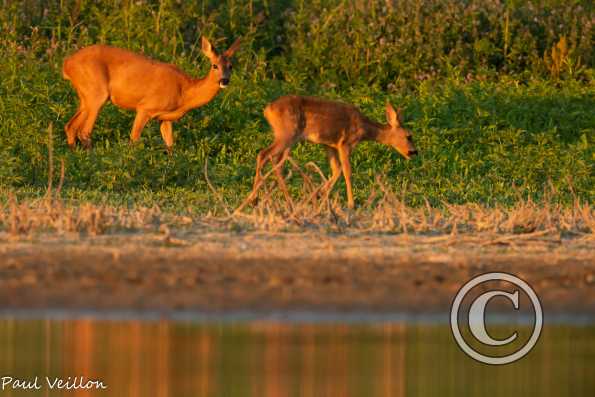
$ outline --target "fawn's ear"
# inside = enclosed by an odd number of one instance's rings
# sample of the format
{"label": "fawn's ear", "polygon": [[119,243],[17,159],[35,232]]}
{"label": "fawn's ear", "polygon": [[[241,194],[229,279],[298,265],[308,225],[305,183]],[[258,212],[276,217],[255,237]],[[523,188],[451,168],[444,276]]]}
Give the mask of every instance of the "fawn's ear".
{"label": "fawn's ear", "polygon": [[214,48],[206,37],[202,36],[201,41],[201,48],[204,54],[209,58],[212,63],[215,63],[217,60],[217,55]]}
{"label": "fawn's ear", "polygon": [[399,108],[398,113],[389,102],[387,102],[386,107],[386,115],[388,124],[392,126],[393,127],[400,127],[401,125],[401,121],[400,110]]}
{"label": "fawn's ear", "polygon": [[237,38],[231,46],[225,51],[224,55],[227,57],[232,57],[237,50],[239,49],[241,40],[240,38]]}

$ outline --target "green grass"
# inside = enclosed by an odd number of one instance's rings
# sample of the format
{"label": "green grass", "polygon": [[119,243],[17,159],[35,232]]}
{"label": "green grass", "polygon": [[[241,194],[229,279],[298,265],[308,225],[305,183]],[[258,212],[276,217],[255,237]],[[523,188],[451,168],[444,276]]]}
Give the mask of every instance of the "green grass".
{"label": "green grass", "polygon": [[[123,7],[105,1],[103,7],[76,1],[61,10],[59,1],[42,7],[35,2],[17,2],[0,11],[0,23],[6,33],[0,42],[0,190],[3,201],[11,191],[21,198],[43,196],[48,180],[48,125],[53,124],[54,159],[66,161],[66,173],[62,197],[74,201],[106,202],[118,205],[155,205],[175,211],[190,208],[203,212],[218,205],[208,188],[202,171],[207,160],[210,179],[229,206],[238,205],[251,189],[256,153],[271,142],[271,132],[261,113],[266,103],[283,94],[294,93],[322,96],[356,104],[371,118],[384,122],[384,105],[387,100],[405,109],[406,124],[413,132],[420,156],[409,162],[390,149],[374,143],[361,144],[352,156],[356,200],[365,201],[377,174],[385,176],[396,192],[405,191],[408,204],[478,203],[512,205],[527,198],[569,203],[576,199],[595,202],[595,86],[593,80],[592,29],[574,25],[591,19],[594,11],[588,2],[573,4],[572,13],[555,1],[505,6],[495,2],[478,3],[476,12],[454,2],[425,2],[435,7],[423,7],[422,22],[406,19],[398,12],[383,9],[385,1],[360,10],[355,2],[326,0],[312,3],[229,2],[217,9],[209,2],[133,2]],[[176,143],[173,157],[166,156],[157,123],[150,123],[143,132],[140,145],[132,147],[127,142],[134,114],[106,104],[94,128],[92,151],[68,150],[62,128],[76,110],[77,97],[67,81],[61,79],[61,62],[66,55],[85,44],[104,42],[143,51],[161,60],[175,63],[195,76],[203,74],[207,66],[197,43],[202,32],[224,46],[240,33],[245,39],[236,61],[231,86],[209,104],[191,112],[174,125]],[[571,48],[559,75],[552,75],[546,55],[562,36],[568,36]],[[323,149],[314,144],[298,144],[291,153],[298,163],[313,161],[329,172]],[[440,30],[440,17],[451,20],[451,31]],[[293,177],[292,194],[299,195],[300,177]],[[522,22],[532,16],[543,16],[532,25]],[[416,1],[403,2],[414,15]],[[393,44],[380,51],[381,39]],[[345,190],[342,181],[336,189]]]}

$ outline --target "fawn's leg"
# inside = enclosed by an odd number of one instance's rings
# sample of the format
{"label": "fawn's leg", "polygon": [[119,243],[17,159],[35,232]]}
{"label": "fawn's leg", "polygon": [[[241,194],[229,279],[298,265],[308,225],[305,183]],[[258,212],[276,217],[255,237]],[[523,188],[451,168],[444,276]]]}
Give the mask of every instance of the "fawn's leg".
{"label": "fawn's leg", "polygon": [[332,173],[330,178],[325,184],[322,189],[325,192],[329,193],[341,175],[341,165],[338,154],[336,149],[327,146],[327,155],[331,169]]}
{"label": "fawn's leg", "polygon": [[338,149],[339,158],[340,160],[347,189],[348,205],[349,209],[354,208],[354,202],[352,190],[351,179],[351,168],[349,158],[350,152],[350,148],[347,146],[340,146]]}
{"label": "fawn's leg", "polygon": [[282,173],[283,166],[289,155],[289,148],[286,148],[282,153],[277,155],[273,157],[273,161],[272,161],[274,169],[275,174],[280,188],[284,194],[285,198],[292,208],[293,206],[293,202],[290,195]]}
{"label": "fawn's leg", "polygon": [[274,148],[275,144],[273,144],[259,152],[257,156],[256,163],[256,170],[253,185],[252,195],[254,195],[259,187],[262,178],[261,171],[262,168],[270,158],[269,153]]}
{"label": "fawn's leg", "polygon": [[[256,163],[256,169],[255,176],[253,184],[253,189],[251,193],[250,198],[252,201],[256,196],[256,194],[260,186],[262,178],[261,171],[262,167],[266,164],[266,162],[278,156],[282,153],[287,149],[289,149],[285,143],[281,142],[274,142],[273,144],[259,152]],[[286,157],[282,160],[285,161]],[[278,166],[281,167],[281,164]]]}
{"label": "fawn's leg", "polygon": [[160,126],[160,130],[164,141],[165,142],[167,151],[169,155],[171,155],[173,150],[173,142],[174,144],[173,131],[172,122],[170,121],[162,121]]}
{"label": "fawn's leg", "polygon": [[138,109],[137,112],[130,135],[131,143],[136,143],[140,139],[140,135],[147,122],[149,121],[150,117],[146,111]]}

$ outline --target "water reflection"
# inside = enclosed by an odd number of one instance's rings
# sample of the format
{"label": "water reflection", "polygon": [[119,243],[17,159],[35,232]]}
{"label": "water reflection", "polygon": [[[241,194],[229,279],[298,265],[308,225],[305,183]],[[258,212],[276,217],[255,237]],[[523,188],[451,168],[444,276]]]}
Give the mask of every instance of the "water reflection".
{"label": "water reflection", "polygon": [[[172,322],[76,320],[25,320],[0,318],[0,375],[29,380],[39,376],[41,389],[24,391],[7,388],[0,392],[2,396],[187,396],[401,396],[410,395],[439,396],[484,395],[499,396],[522,395],[562,396],[594,395],[595,387],[595,326],[545,326],[540,342],[526,358],[511,366],[493,367],[477,363],[467,357],[454,345],[448,325],[392,324],[371,325],[252,323],[197,324]],[[60,392],[48,389],[45,376],[63,378],[79,376],[103,381],[108,390],[73,390]]]}

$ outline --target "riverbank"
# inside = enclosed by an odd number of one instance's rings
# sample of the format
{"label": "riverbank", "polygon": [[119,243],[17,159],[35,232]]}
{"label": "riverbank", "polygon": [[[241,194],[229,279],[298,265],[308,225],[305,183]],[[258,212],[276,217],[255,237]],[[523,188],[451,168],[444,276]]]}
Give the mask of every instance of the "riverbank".
{"label": "riverbank", "polygon": [[546,314],[595,314],[595,252],[591,234],[578,238],[562,238],[558,235],[543,233],[516,235],[449,235],[429,236],[366,234],[272,233],[201,232],[179,235],[173,233],[117,234],[88,238],[48,238],[41,241],[17,241],[0,243],[0,310],[73,310],[153,312],[198,311],[203,313],[256,312],[348,312],[433,314],[445,313],[458,289],[475,275],[492,271],[513,273],[528,282],[540,297]]}

